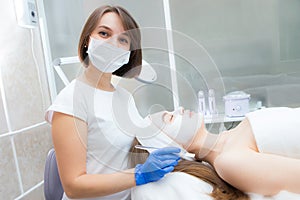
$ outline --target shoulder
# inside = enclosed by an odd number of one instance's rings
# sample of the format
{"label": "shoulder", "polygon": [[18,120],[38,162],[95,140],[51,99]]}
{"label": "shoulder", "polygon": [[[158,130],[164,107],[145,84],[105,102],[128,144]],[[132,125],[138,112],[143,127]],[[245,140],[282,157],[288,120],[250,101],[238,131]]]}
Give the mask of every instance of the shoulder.
{"label": "shoulder", "polygon": [[86,109],[85,103],[85,99],[88,98],[86,94],[88,91],[79,81],[75,80],[74,79],[71,83],[61,90],[59,94],[56,97],[54,101],[51,106],[47,109],[45,116],[46,122],[47,120],[50,124],[52,122],[53,112],[59,112],[70,115],[75,115],[75,117],[77,113],[80,113],[79,118],[83,118],[86,114],[83,114],[85,109]]}
{"label": "shoulder", "polygon": [[246,117],[251,118],[259,116],[267,117],[268,116],[281,116],[286,114],[297,113],[299,114],[300,112],[300,108],[281,107],[280,107],[268,107],[270,108],[266,108],[258,110],[253,111],[247,114],[246,113]]}
{"label": "shoulder", "polygon": [[114,88],[116,89],[114,93],[113,94],[113,98],[114,96],[115,100],[118,100],[124,103],[126,102],[128,103],[132,103],[132,100],[134,103],[134,99],[133,96],[129,91],[122,87],[118,86]]}
{"label": "shoulder", "polygon": [[90,98],[89,94],[90,95],[94,95],[95,91],[95,88],[93,88],[90,86],[80,81],[75,79],[71,83],[61,90],[61,91],[57,96],[54,102],[63,99],[67,99],[70,101],[76,101],[85,97],[88,98]]}
{"label": "shoulder", "polygon": [[213,165],[218,172],[222,172],[228,168],[231,168],[233,164],[234,165],[235,165],[234,163],[239,160],[240,154],[235,152],[230,151],[228,152],[222,153],[218,155],[214,161]]}
{"label": "shoulder", "polygon": [[238,175],[239,177],[240,170],[239,170],[245,161],[245,152],[243,151],[238,152],[236,151],[229,151],[219,155],[214,161],[213,165],[217,173],[220,177],[226,181],[231,182],[227,180],[229,179],[233,179],[233,178]]}
{"label": "shoulder", "polygon": [[75,89],[76,87],[76,81],[72,81],[71,83],[61,90],[58,94],[50,107],[50,108],[54,106],[63,105],[69,105],[73,104],[74,97],[73,99]]}
{"label": "shoulder", "polygon": [[126,89],[120,86],[116,86],[115,88],[117,93],[122,94],[128,96],[132,96],[132,94]]}

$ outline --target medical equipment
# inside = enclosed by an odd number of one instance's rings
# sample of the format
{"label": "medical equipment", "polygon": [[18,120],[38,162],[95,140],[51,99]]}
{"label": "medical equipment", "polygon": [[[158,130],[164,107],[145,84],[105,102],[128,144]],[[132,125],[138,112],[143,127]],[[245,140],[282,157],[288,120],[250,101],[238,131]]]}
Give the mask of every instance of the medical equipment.
{"label": "medical equipment", "polygon": [[[181,148],[181,152],[179,154],[180,157],[186,160],[195,160],[194,158],[194,154],[189,153],[186,151],[182,149]],[[146,146],[140,145],[135,145],[135,148],[149,151],[150,152],[154,151],[155,150],[159,149],[161,148],[155,147]]]}
{"label": "medical equipment", "polygon": [[157,79],[157,74],[153,67],[146,61],[143,58],[142,61],[142,68],[140,73],[139,76],[135,77],[135,79],[143,83],[146,83],[147,84],[155,82]]}
{"label": "medical equipment", "polygon": [[37,27],[38,23],[38,17],[37,13],[36,4],[34,0],[14,0],[16,13],[17,21],[18,21],[18,25],[25,28],[33,28]]}
{"label": "medical equipment", "polygon": [[[63,82],[65,86],[69,84],[70,82],[65,73],[62,69],[61,65],[66,65],[80,63],[78,56],[74,56],[72,57],[64,57],[55,59],[52,64],[59,77]],[[144,60],[142,60],[142,68],[140,73],[139,76],[135,77],[136,80],[139,81],[143,83],[150,84],[156,81],[157,79],[157,74],[153,67],[150,64]]]}
{"label": "medical equipment", "polygon": [[229,93],[223,97],[223,99],[225,102],[225,115],[229,117],[241,117],[245,116],[245,114],[249,112],[249,104],[250,94],[248,94],[242,91],[236,91]]}

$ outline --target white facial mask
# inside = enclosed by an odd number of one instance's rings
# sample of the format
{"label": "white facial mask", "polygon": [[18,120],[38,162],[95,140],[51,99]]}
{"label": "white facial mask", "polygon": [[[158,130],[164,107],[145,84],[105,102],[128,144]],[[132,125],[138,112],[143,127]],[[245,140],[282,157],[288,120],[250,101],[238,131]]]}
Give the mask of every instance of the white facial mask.
{"label": "white facial mask", "polygon": [[[177,147],[181,149],[180,156],[185,159],[190,160],[195,160],[189,156],[185,148],[189,146],[191,141],[194,137],[196,133],[196,130],[200,128],[202,119],[203,116],[196,113],[191,118],[188,113],[184,113],[183,115],[177,114],[176,118],[172,124],[166,124],[163,118],[165,111],[159,112],[154,114],[148,115],[146,118],[149,125],[143,130],[138,132],[136,136],[141,145],[145,146],[158,148],[169,147]],[[147,149],[147,151],[151,153],[154,149]],[[181,146],[184,145],[185,147]]]}
{"label": "white facial mask", "polygon": [[162,117],[164,112],[161,112],[153,114],[150,117],[153,124],[155,124],[159,129],[172,138],[177,142],[182,145],[186,146],[186,147],[190,145],[192,141],[195,136],[197,131],[201,126],[203,118],[203,116],[199,113],[194,113],[191,118],[190,115],[187,111],[183,114],[176,114],[175,119],[171,124],[168,124],[164,122],[163,117]]}
{"label": "white facial mask", "polygon": [[107,73],[111,73],[115,71],[121,67],[129,62],[130,55],[130,51],[127,51],[121,48],[119,48],[104,41],[96,39],[92,37],[90,37],[89,45],[88,47],[88,51],[87,51],[90,61],[96,68],[102,72]]}

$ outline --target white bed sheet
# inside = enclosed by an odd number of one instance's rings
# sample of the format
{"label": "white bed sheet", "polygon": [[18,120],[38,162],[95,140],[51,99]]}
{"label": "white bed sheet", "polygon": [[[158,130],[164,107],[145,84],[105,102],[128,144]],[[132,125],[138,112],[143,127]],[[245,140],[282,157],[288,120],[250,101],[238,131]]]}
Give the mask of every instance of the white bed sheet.
{"label": "white bed sheet", "polygon": [[[212,186],[209,184],[193,176],[180,172],[175,172],[167,175],[161,180],[157,182],[150,183],[140,186],[138,186],[132,189],[131,198],[133,200],[186,200],[214,200],[209,194],[212,190]],[[283,191],[278,194],[274,196],[268,197],[256,194],[249,194],[251,199],[252,200],[300,200],[300,194],[296,194],[285,191]]]}

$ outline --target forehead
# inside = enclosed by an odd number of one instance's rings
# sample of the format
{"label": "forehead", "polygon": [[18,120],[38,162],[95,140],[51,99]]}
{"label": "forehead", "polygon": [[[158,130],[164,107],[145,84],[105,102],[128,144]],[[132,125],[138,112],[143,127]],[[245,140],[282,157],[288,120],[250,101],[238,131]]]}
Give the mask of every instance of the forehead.
{"label": "forehead", "polygon": [[125,31],[124,28],[123,24],[119,15],[113,12],[108,12],[103,15],[99,21],[98,24],[97,28],[102,27],[106,27],[112,30],[114,34],[118,34],[123,32]]}

